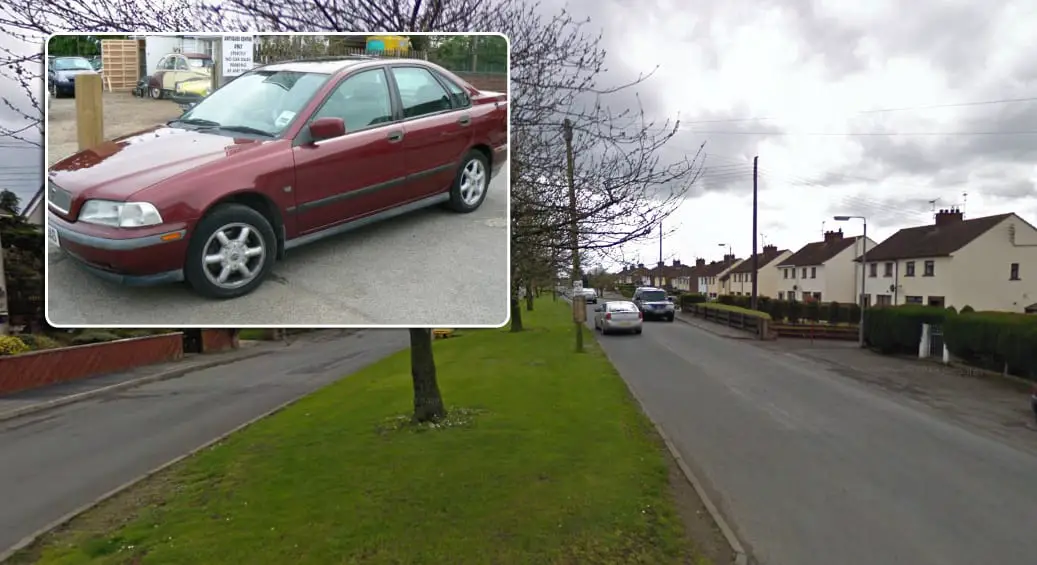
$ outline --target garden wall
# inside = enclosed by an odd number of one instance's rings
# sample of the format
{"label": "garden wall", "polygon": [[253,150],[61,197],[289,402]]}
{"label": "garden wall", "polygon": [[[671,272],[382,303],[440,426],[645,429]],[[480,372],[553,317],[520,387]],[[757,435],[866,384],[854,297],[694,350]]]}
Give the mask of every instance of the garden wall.
{"label": "garden wall", "polygon": [[10,356],[0,357],[0,395],[21,391],[102,374],[123,371],[145,365],[177,360],[183,357],[183,338],[181,333],[166,334],[39,351]]}

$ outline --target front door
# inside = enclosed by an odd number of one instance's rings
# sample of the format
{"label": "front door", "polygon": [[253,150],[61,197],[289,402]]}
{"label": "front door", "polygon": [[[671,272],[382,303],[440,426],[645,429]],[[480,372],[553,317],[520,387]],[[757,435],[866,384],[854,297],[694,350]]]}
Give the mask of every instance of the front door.
{"label": "front door", "polygon": [[471,116],[468,108],[454,108],[459,103],[426,68],[413,66],[392,66],[391,70],[398,90],[406,126],[406,136],[403,142],[408,167],[413,173],[407,190],[414,200],[448,190],[456,176],[462,159],[472,144],[474,134],[471,125]]}
{"label": "front door", "polygon": [[404,199],[405,181],[408,172],[404,167],[401,139],[402,125],[393,122],[390,92],[385,71],[379,67],[349,75],[330,93],[308,122],[325,117],[337,117],[345,121],[346,133],[342,137],[312,142],[305,128],[293,148],[296,170],[296,218],[300,233],[304,234],[367,215],[395,205]]}

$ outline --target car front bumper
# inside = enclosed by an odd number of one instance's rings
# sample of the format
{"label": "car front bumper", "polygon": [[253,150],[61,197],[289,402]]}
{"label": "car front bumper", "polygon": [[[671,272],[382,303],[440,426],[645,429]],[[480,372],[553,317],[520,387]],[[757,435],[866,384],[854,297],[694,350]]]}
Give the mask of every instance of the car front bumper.
{"label": "car front bumper", "polygon": [[646,308],[642,311],[644,318],[659,319],[667,319],[672,317],[676,314],[674,309],[658,309]]}
{"label": "car front bumper", "polygon": [[52,241],[57,238],[60,249],[76,260],[82,268],[100,278],[128,286],[148,286],[183,281],[183,267],[188,245],[186,224],[176,224],[129,230],[119,230],[102,226],[69,222],[48,211],[48,236]]}

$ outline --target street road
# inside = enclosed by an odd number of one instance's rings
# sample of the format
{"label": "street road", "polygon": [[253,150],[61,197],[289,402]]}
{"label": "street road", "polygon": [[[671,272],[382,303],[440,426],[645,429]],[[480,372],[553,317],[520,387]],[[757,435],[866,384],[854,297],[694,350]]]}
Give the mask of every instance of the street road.
{"label": "street road", "polygon": [[286,260],[275,263],[273,275],[253,293],[234,300],[216,301],[201,298],[183,284],[144,288],[129,288],[103,281],[79,269],[71,259],[58,252],[48,256],[46,301],[49,321],[55,325],[143,326],[186,327],[215,324],[234,326],[402,325],[415,326],[502,325],[508,318],[509,275],[508,264],[507,186],[503,172],[492,179],[487,197],[480,209],[469,214],[457,214],[437,207],[400,217],[289,251]]}
{"label": "street road", "polygon": [[[604,336],[599,339],[610,358],[693,468],[703,476],[759,565],[956,565],[1034,563],[1037,558],[1037,456],[970,431],[885,391],[840,376],[819,364],[763,348],[749,342],[721,337],[683,323],[648,322],[641,336]],[[593,326],[593,307],[588,307],[588,325]]]}
{"label": "street road", "polygon": [[344,336],[334,332],[308,335],[277,352],[64,407],[0,423],[0,553],[38,529],[111,490],[289,400],[303,396],[408,346],[408,336],[403,330],[373,330]]}

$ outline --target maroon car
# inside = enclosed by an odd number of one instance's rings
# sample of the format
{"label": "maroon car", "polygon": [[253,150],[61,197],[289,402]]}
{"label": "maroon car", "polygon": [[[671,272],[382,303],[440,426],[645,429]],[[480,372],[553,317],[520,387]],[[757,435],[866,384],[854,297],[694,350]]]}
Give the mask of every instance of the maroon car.
{"label": "maroon car", "polygon": [[505,94],[481,91],[447,70],[422,60],[355,58],[286,62],[260,67],[231,80],[173,122],[107,142],[62,160],[50,168],[48,178],[48,236],[52,246],[58,246],[93,274],[125,284],[144,285],[186,280],[199,294],[216,298],[237,298],[254,290],[289,249],[430,205],[442,204],[460,214],[476,210],[484,201],[491,177],[501,170],[507,159],[507,102]]}

